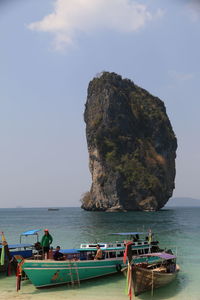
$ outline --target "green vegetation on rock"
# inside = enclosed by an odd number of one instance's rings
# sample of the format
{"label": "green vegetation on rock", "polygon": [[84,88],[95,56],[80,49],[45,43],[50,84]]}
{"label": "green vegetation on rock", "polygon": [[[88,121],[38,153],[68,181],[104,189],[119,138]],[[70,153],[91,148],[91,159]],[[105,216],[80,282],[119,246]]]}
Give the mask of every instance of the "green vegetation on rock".
{"label": "green vegetation on rock", "polygon": [[89,210],[105,210],[115,207],[120,207],[127,210],[131,209],[142,210],[156,210],[164,206],[167,201],[171,197],[174,186],[175,170],[175,162],[177,143],[172,127],[166,113],[164,103],[158,98],[153,96],[145,90],[137,86],[128,79],[123,79],[118,75],[114,73],[105,72],[98,78],[94,78],[90,83],[88,89],[88,95],[85,112],[86,131],[90,161],[90,169],[93,177],[93,181],[89,197],[83,198],[82,208]]}

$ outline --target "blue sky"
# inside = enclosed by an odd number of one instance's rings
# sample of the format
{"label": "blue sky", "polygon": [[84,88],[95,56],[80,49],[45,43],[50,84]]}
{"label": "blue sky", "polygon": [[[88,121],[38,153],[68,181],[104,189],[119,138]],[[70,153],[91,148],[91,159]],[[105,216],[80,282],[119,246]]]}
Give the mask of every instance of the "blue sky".
{"label": "blue sky", "polygon": [[199,86],[200,70],[199,66],[200,40],[200,3],[196,0],[171,0],[167,1],[157,0],[53,0],[0,0],[0,35],[1,39],[0,54],[0,148],[0,207],[33,206],[79,206],[81,194],[90,189],[91,179],[88,166],[88,158],[83,115],[89,81],[98,73],[104,70],[115,72],[133,81],[164,101],[170,119],[178,140],[176,188],[174,192],[175,197],[187,197],[200,198],[199,180],[200,176],[199,104]]}

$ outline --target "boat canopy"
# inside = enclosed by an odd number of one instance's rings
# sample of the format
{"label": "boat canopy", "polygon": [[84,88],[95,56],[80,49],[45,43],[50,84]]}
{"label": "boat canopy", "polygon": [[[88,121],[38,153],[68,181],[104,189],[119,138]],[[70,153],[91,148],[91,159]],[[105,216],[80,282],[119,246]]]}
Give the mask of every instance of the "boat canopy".
{"label": "boat canopy", "polygon": [[160,253],[151,253],[144,255],[147,256],[153,256],[161,258],[166,260],[175,259],[176,257],[177,256],[164,252]]}
{"label": "boat canopy", "polygon": [[36,230],[31,230],[21,233],[21,236],[36,235],[41,229],[34,229]]}
{"label": "boat canopy", "polygon": [[26,236],[27,238],[27,236],[36,235],[37,237],[37,243],[39,239],[38,232],[42,229],[33,229],[35,230],[31,230],[21,233],[20,236],[20,244],[21,242],[22,236]]}
{"label": "boat canopy", "polygon": [[76,254],[80,253],[80,251],[76,249],[64,249],[60,250],[61,253],[66,254]]}
{"label": "boat canopy", "polygon": [[[108,251],[106,252],[113,251],[123,251],[126,249],[123,247],[111,247],[107,248],[102,248],[101,247],[102,251]],[[76,249],[81,252],[86,251],[88,252],[92,251],[96,251],[96,247],[92,248],[84,248]]]}
{"label": "boat canopy", "polygon": [[[61,253],[66,254],[77,254],[81,252],[87,252],[96,251],[96,248],[82,248],[78,249],[64,249],[60,250]],[[108,252],[111,251],[124,251],[124,247],[112,247],[103,249],[101,250],[106,251]]]}
{"label": "boat canopy", "polygon": [[[10,249],[23,248],[27,248],[32,247],[32,244],[25,243],[23,244],[9,244],[8,247]],[[0,250],[2,247],[2,245],[0,245]]]}
{"label": "boat canopy", "polygon": [[141,234],[144,234],[144,232],[124,232],[126,233],[123,232],[121,233],[111,233],[111,235],[118,235],[125,236],[130,235],[134,235],[139,234],[137,235]]}

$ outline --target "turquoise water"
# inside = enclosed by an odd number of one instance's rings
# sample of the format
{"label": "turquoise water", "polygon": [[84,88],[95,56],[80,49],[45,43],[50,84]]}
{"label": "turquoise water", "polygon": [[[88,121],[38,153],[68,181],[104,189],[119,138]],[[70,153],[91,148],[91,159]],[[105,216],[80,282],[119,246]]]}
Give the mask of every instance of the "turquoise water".
{"label": "turquoise water", "polygon": [[[155,212],[139,212],[117,213],[89,212],[84,211],[79,208],[60,208],[59,211],[50,211],[46,208],[28,209],[0,209],[0,230],[4,232],[9,243],[18,243],[20,233],[27,230],[39,228],[43,229],[48,228],[54,239],[53,246],[59,245],[65,248],[79,247],[80,243],[116,240],[113,236],[108,234],[115,232],[142,231],[151,228],[160,242],[159,246],[176,249],[178,257],[178,264],[180,265],[181,271],[176,280],[168,286],[154,291],[153,299],[200,300],[200,212],[200,208],[174,208],[174,207]],[[15,290],[15,276],[5,277],[0,276],[0,299],[39,299],[56,299],[57,297],[61,299],[80,300],[91,299],[98,300],[102,299],[107,300],[113,299],[120,300],[128,299],[124,292],[125,288],[125,279],[121,273],[116,275],[84,282],[78,287],[65,286],[43,290],[38,290],[28,281],[22,283],[22,289],[17,293]],[[146,300],[152,298],[151,293],[146,293],[136,298]],[[34,239],[32,239],[24,240],[24,242],[30,242]],[[41,230],[40,237],[44,234]]]}

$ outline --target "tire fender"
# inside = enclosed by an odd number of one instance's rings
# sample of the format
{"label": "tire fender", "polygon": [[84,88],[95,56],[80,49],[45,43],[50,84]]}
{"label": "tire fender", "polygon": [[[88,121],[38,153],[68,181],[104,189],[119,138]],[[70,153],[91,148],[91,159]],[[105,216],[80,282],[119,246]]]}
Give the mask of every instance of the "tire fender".
{"label": "tire fender", "polygon": [[116,267],[117,272],[121,272],[122,267],[121,264],[117,264]]}

